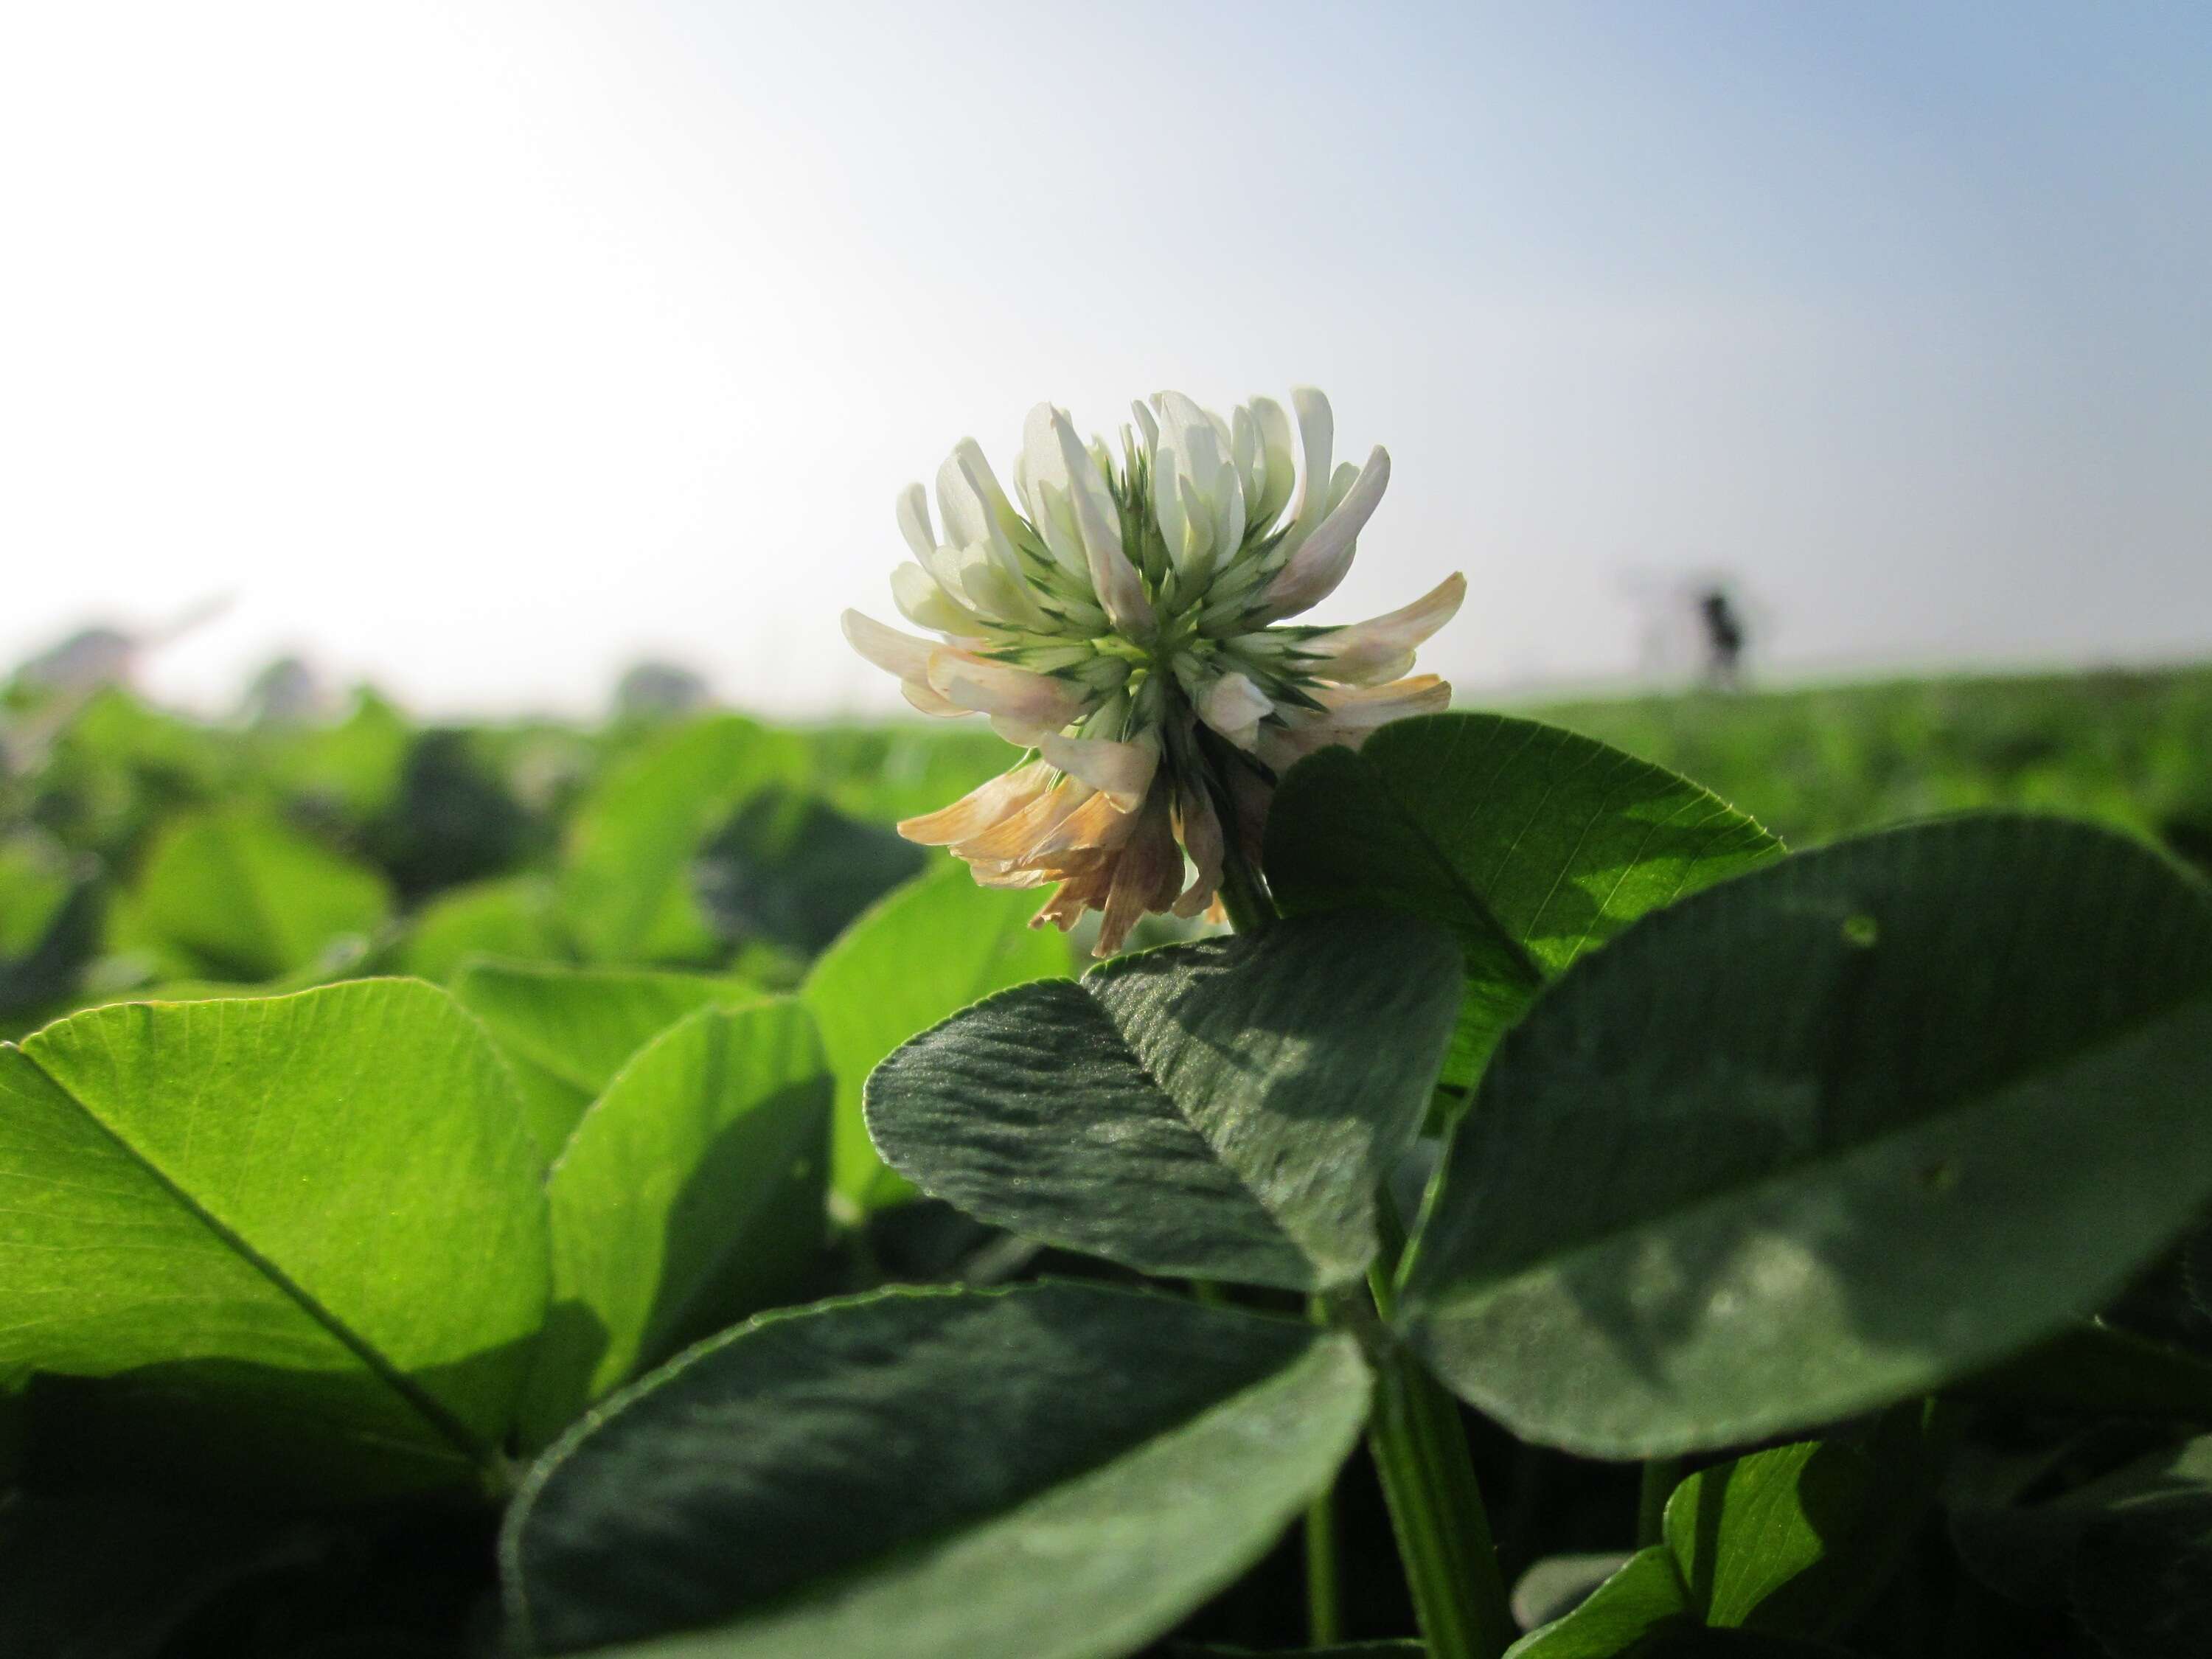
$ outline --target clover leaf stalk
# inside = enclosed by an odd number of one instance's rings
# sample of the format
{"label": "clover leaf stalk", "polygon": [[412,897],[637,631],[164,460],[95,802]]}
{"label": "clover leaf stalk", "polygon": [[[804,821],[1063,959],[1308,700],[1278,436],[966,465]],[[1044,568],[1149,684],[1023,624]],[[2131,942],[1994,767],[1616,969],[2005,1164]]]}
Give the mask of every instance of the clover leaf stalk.
{"label": "clover leaf stalk", "polygon": [[[1376,1403],[1367,1434],[1420,1631],[1431,1659],[1499,1659],[1517,1633],[1458,1405],[1390,1329],[1396,1274],[1407,1243],[1403,1223],[1386,1182],[1376,1193],[1379,1249],[1364,1293],[1356,1289],[1321,1300],[1326,1318],[1360,1336],[1376,1373]],[[1335,1551],[1334,1502],[1325,1494],[1305,1516],[1310,1627],[1315,1646],[1335,1639]],[[1221,896],[1236,932],[1262,932],[1279,919],[1263,878],[1243,848],[1233,845],[1224,852]]]}

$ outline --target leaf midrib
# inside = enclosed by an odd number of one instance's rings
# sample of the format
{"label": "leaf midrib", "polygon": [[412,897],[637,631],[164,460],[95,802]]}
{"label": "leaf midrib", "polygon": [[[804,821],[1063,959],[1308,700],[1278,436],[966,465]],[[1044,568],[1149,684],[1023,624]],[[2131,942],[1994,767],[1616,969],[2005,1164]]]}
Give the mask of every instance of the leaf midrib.
{"label": "leaf midrib", "polygon": [[[1299,1260],[1322,1270],[1311,1285],[1298,1287],[1316,1291],[1328,1290],[1357,1279],[1366,1270],[1367,1261],[1349,1264],[1346,1271],[1338,1272],[1339,1262],[1320,1255],[1267,1199],[1175,1092],[1163,1084],[1109,1004],[1096,994],[1087,978],[1076,982],[1103,1016],[1144,1082],[1170,1105],[1176,1117],[1206,1149],[1215,1164],[1231,1175],[1255,1206]],[[1367,1218],[1370,1241],[1376,1238],[1371,1203]],[[1102,980],[1115,973],[1113,963],[1097,970]]]}
{"label": "leaf midrib", "polygon": [[1453,862],[1395,788],[1394,781],[1380,765],[1363,757],[1359,760],[1373,774],[1380,797],[1388,801],[1396,817],[1443,877],[1447,886],[1455,890],[1490,935],[1504,946],[1509,960],[1518,969],[1526,987],[1534,990],[1547,984],[1548,977],[1527,948],[1498,916],[1469,877]]}
{"label": "leaf midrib", "polygon": [[18,1047],[15,1051],[64,1099],[190,1215],[340,1344],[471,1463],[482,1467],[489,1463],[494,1453],[460,1419],[262,1252],[109,1123],[94,1108],[27,1050]]}

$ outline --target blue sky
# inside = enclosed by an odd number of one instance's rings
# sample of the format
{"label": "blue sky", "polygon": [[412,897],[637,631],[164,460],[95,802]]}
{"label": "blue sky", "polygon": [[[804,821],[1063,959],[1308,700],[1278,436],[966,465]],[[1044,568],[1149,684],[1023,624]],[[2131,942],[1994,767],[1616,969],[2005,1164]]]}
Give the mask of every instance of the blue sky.
{"label": "blue sky", "polygon": [[1040,398],[1110,430],[1130,398],[1170,385],[1217,404],[1308,381],[1331,392],[1343,447],[1390,447],[1395,482],[1329,620],[1382,610],[1464,568],[1471,603],[1430,655],[1471,693],[1632,671],[1643,596],[1706,568],[1735,572],[1756,605],[1774,675],[2205,655],[2212,639],[2212,12],[2198,5],[976,6],[482,3],[311,7],[215,2],[198,8],[15,8],[0,23],[0,196],[16,252],[0,268],[0,551],[9,579],[0,652],[94,615],[151,622],[217,592],[233,608],[155,666],[162,690],[216,700],[270,651],[297,647],[437,710],[591,706],[638,652],[695,661],[735,701],[798,712],[893,706],[835,633],[845,604],[889,614],[892,494],[970,432],[1002,460]]}

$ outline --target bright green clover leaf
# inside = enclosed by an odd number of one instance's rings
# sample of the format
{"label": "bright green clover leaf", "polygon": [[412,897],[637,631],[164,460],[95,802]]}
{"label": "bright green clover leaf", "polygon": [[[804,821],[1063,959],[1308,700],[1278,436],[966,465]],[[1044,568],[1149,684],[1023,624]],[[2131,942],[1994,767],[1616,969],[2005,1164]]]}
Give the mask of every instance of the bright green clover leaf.
{"label": "bright green clover leaf", "polygon": [[887,1161],[926,1191],[1007,1230],[1151,1271],[1313,1291],[1358,1279],[1376,1253],[1376,1187],[1416,1136],[1459,1003],[1457,950],[1443,930],[1401,916],[1348,913],[1281,923],[1263,935],[1206,941],[1116,958],[1080,981],[1019,987],[968,1010],[899,1048],[868,1082],[867,1124]]}
{"label": "bright green clover leaf", "polygon": [[1509,1650],[1507,1659],[1607,1659],[1625,1652],[1658,1629],[1692,1620],[1686,1589],[1668,1550],[1656,1545],[1638,1553],[1563,1618],[1528,1634]]}
{"label": "bright green clover leaf", "polygon": [[637,1054],[584,1115],[546,1183],[552,1232],[554,1314],[526,1417],[530,1437],[541,1444],[572,1420],[586,1402],[696,1340],[771,1303],[811,1267],[824,1235],[830,1084],[811,1019],[797,1002],[780,998],[731,1012],[707,1007],[678,1023]]}
{"label": "bright green clover leaf", "polygon": [[817,1021],[836,1083],[832,1180],[842,1201],[865,1211],[912,1195],[909,1185],[882,1164],[863,1121],[862,1091],[870,1072],[900,1043],[981,997],[1028,981],[1066,976],[1071,964],[1066,942],[1056,932],[1031,930],[1035,894],[979,889],[963,868],[948,866],[892,893],[863,916],[816,963],[800,993]]}
{"label": "bright green clover leaf", "polygon": [[1336,1473],[1364,1422],[1370,1382],[1353,1340],[1294,1322],[1113,1289],[1048,1282],[1002,1292],[898,1291],[762,1319],[694,1349],[583,1423],[536,1465],[508,1516],[501,1553],[511,1616],[528,1650],[545,1654],[594,1648],[647,1659],[1103,1659],[1135,1651],[1250,1565]]}
{"label": "bright green clover leaf", "polygon": [[1351,906],[1395,910],[1444,923],[1459,938],[1468,989],[1443,1082],[1462,1087],[1474,1079],[1495,1042],[1546,982],[1642,914],[1778,855],[1781,845],[1756,823],[1693,782],[1561,728],[1502,715],[1450,713],[1404,719],[1380,728],[1359,750],[1328,748],[1303,762],[1285,776],[1270,812],[1265,868],[1278,902],[1289,915]]}
{"label": "bright green clover leaf", "polygon": [[562,918],[589,959],[611,963],[703,963],[714,957],[720,946],[696,893],[694,863],[702,846],[754,794],[774,785],[803,785],[810,768],[805,745],[798,738],[733,714],[717,714],[676,728],[613,767],[577,811],[569,826],[558,888]]}
{"label": "bright green clover leaf", "polygon": [[702,1008],[750,1002],[763,995],[759,987],[733,977],[641,969],[583,969],[543,963],[478,961],[464,965],[454,980],[453,994],[482,1022],[514,1068],[531,1127],[549,1162],[557,1157],[584,1112],[645,1044],[679,1020]]}
{"label": "bright green clover leaf", "polygon": [[381,875],[316,843],[272,815],[246,808],[226,808],[179,818],[161,833],[138,877],[131,915],[155,945],[180,953],[205,977],[258,982],[313,969],[336,945],[374,933],[390,912],[392,896]]}
{"label": "bright green clover leaf", "polygon": [[538,877],[520,876],[477,883],[444,891],[410,918],[398,959],[406,973],[449,986],[474,958],[558,962],[568,954],[553,921],[553,897],[550,884]]}
{"label": "bright green clover leaf", "polygon": [[1899,1558],[1933,1493],[1936,1464],[1923,1447],[1919,1407],[1909,1402],[1889,1413],[1863,1450],[1836,1442],[1801,1443],[1752,1453],[1698,1471],[1679,1485],[1665,1508],[1664,1536],[1698,1619],[1711,1627],[1756,1629],[1781,1636],[1814,1638],[1837,1635],[1876,1590]]}
{"label": "bright green clover leaf", "polygon": [[349,823],[363,826],[390,810],[399,796],[407,759],[418,735],[398,708],[373,690],[362,691],[344,720],[332,724],[276,725],[253,732],[264,775],[284,794],[335,809]]}
{"label": "bright green clover leaf", "polygon": [[2063,821],[1992,816],[1950,821],[1852,841],[1762,868],[1647,918],[1569,970],[1501,1045],[1448,1153],[1401,1299],[1411,1338],[1455,1389],[1528,1438],[1601,1455],[1655,1455],[1727,1444],[1831,1419],[1943,1385],[2060,1328],[2106,1298],[2212,1197],[2212,1123],[2202,1088],[2212,1040],[2212,908],[2201,888],[2138,843]]}
{"label": "bright green clover leaf", "polygon": [[21,1369],[103,1379],[112,1398],[137,1389],[180,1441],[194,1428],[236,1436],[231,1453],[249,1474],[291,1460],[379,1486],[472,1481],[507,1435],[548,1299],[547,1226],[539,1165],[505,1069],[478,1026],[441,991],[414,981],[362,981],[281,999],[109,1007],[76,1016],[0,1054],[0,1375]]}

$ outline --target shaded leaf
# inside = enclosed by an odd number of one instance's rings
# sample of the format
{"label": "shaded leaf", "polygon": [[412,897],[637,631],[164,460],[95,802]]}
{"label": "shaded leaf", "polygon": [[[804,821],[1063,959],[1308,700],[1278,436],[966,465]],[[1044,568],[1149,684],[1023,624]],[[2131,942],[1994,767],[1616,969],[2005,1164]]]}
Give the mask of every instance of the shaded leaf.
{"label": "shaded leaf", "polygon": [[1152,1272],[1312,1290],[1358,1279],[1376,1252],[1376,1188],[1417,1134],[1458,1005],[1456,947],[1441,929],[1403,917],[1346,912],[1280,923],[1263,935],[1208,940],[1116,958],[1082,979],[1018,988],[969,1009],[903,1046],[878,1068],[866,1087],[867,1124],[886,1160],[925,1191],[1008,1231]]}
{"label": "shaded leaf", "polygon": [[1952,1497],[1951,1537],[1962,1562],[1976,1577],[2002,1594],[2032,1606],[2056,1607],[2066,1605],[2075,1557],[2092,1527],[2112,1519],[2171,1505],[2194,1506],[2212,1492],[2212,1436],[2155,1449],[2085,1481],[2047,1496],[2038,1495],[2064,1467],[2067,1449],[1969,1468]]}
{"label": "shaded leaf", "polygon": [[511,1615],[532,1650],[554,1653],[620,1642],[625,1654],[732,1659],[1099,1659],[1134,1651],[1249,1565],[1335,1474],[1362,1427],[1370,1382],[1354,1342],[1300,1323],[1094,1286],[1045,1283],[1006,1291],[896,1291],[764,1318],[695,1349],[570,1434],[533,1469],[507,1520],[501,1557]]}
{"label": "shaded leaf", "polygon": [[1502,1045],[1450,1147],[1408,1275],[1405,1305],[1413,1340],[1454,1389],[1528,1437],[1601,1455],[1645,1455],[1726,1444],[1838,1418],[1938,1387],[2051,1334],[2100,1304],[2179,1231],[2212,1191],[2212,1118],[2200,1082],[2212,1044],[2212,912],[2201,889],[2144,847],[2063,821],[1990,816],[1896,830],[1791,858],[1650,915],[1569,971]]}
{"label": "shaded leaf", "polygon": [[2151,1416],[2212,1423],[2212,1364],[2184,1350],[2092,1320],[2075,1325],[2013,1359],[1961,1380],[1946,1391],[1958,1398],[2100,1414]]}
{"label": "shaded leaf", "polygon": [[702,850],[696,878],[702,902],[720,931],[734,939],[764,938],[809,956],[823,950],[883,894],[923,872],[928,854],[888,828],[861,823],[811,797],[792,790],[772,788],[756,795]]}
{"label": "shaded leaf", "polygon": [[2114,1659],[2201,1659],[2212,1636],[2212,1486],[2156,1504],[2139,1505],[2099,1519],[2086,1530],[2074,1557],[2070,1583],[2072,1605],[2083,1625]]}
{"label": "shaded leaf", "polygon": [[35,831],[0,835],[0,1012],[33,1020],[40,1010],[58,1010],[75,993],[82,969],[99,949],[103,911],[93,862],[71,859],[59,844]]}
{"label": "shaded leaf", "polygon": [[409,899],[460,884],[488,879],[515,866],[531,849],[539,827],[507,787],[476,732],[457,728],[422,732],[410,745],[400,776],[398,795],[386,814],[374,825],[368,838],[375,857]]}
{"label": "shaded leaf", "polygon": [[1544,984],[1639,915],[1778,854],[1781,844],[1750,819],[1689,781],[1567,730],[1504,715],[1449,713],[1401,720],[1380,728],[1358,751],[1333,747],[1308,758],[1286,775],[1270,813],[1265,869],[1278,901],[1288,914],[1347,907],[1390,909],[1440,922],[1452,929],[1462,950],[1468,989],[1443,1082],[1462,1087],[1474,1080],[1497,1040]]}
{"label": "shaded leaf", "polygon": [[94,1498],[35,1498],[0,1495],[0,1652],[34,1659],[152,1659],[181,1623],[227,1588],[287,1559],[287,1540],[266,1521],[200,1507],[184,1507],[106,1492]]}
{"label": "shaded leaf", "polygon": [[2187,1294],[2200,1316],[2212,1321],[2212,1223],[2194,1229],[2185,1243],[2182,1259],[2182,1271]]}

